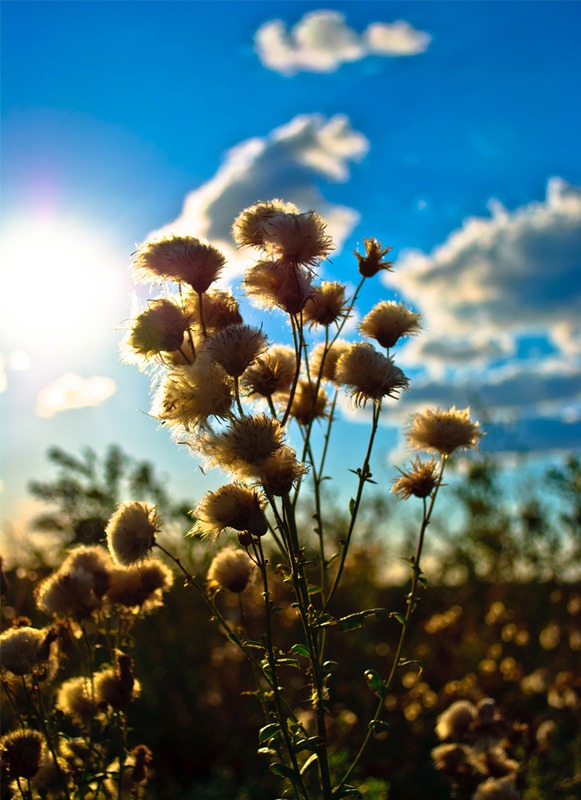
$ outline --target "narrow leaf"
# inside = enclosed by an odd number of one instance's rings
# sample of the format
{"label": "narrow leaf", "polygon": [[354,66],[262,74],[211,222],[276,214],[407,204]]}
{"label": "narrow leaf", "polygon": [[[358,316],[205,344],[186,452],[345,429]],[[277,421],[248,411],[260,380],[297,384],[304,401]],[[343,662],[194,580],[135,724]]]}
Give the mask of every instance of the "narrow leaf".
{"label": "narrow leaf", "polygon": [[310,653],[308,647],[304,644],[299,643],[294,645],[290,648],[290,652],[296,655],[302,656],[310,659]]}
{"label": "narrow leaf", "polygon": [[300,774],[303,775],[315,764],[318,759],[317,753],[314,753],[305,761],[300,770]]}
{"label": "narrow leaf", "polygon": [[269,765],[270,771],[277,775],[281,777],[286,778],[296,783],[298,781],[298,777],[295,771],[291,768],[286,765],[279,762],[274,762]]}

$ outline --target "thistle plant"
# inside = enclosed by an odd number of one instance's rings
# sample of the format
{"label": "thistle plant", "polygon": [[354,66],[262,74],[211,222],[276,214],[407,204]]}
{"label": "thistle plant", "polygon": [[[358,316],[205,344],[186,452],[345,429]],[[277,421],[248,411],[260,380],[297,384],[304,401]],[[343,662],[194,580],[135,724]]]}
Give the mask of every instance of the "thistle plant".
{"label": "thistle plant", "polygon": [[[365,240],[364,253],[355,252],[359,281],[354,291],[337,281],[318,280],[322,264],[334,250],[325,222],[315,211],[300,212],[293,204],[275,200],[258,203],[242,212],[233,223],[233,240],[249,257],[239,296],[214,284],[229,275],[225,256],[212,245],[191,236],[170,236],[146,242],[134,254],[133,269],[136,281],[159,285],[162,291],[130,324],[124,344],[124,358],[153,373],[152,415],[205,466],[222,471],[224,485],[204,495],[193,510],[193,534],[223,545],[212,562],[206,581],[170,553],[158,537],[163,524],[135,504],[123,505],[109,523],[108,542],[113,558],[126,567],[144,562],[156,546],[174,561],[233,644],[241,650],[255,673],[257,691],[264,714],[264,726],[257,732],[258,752],[269,760],[270,770],[286,782],[285,797],[330,799],[359,793],[353,782],[368,741],[385,728],[385,701],[406,658],[406,636],[425,581],[421,561],[425,538],[449,457],[457,450],[476,447],[481,434],[468,409],[430,409],[415,416],[406,434],[411,447],[435,455],[427,460],[417,456],[395,481],[392,489],[401,499],[418,498],[424,509],[414,553],[409,556],[411,579],[401,609],[355,608],[349,615],[337,616],[336,602],[349,561],[365,489],[372,483],[371,458],[386,400],[397,400],[411,382],[392,359],[392,349],[402,337],[419,334],[422,317],[398,302],[380,301],[359,323],[360,341],[346,341],[364,282],[395,266],[385,258],[391,249],[372,237]],[[380,672],[369,669],[361,677],[375,696],[360,743],[348,767],[335,768],[332,728],[333,675],[336,668],[337,639],[374,618],[384,620],[386,636],[396,635],[391,657]],[[337,544],[328,533],[323,483],[329,477],[328,454],[342,392],[354,405],[370,412],[368,439],[355,470],[355,491],[348,504],[349,521]],[[261,308],[267,322],[273,313],[281,313],[288,323],[288,342],[271,343],[264,328],[244,322],[244,308]],[[258,636],[246,629],[242,596],[257,583],[261,594],[263,628]],[[290,647],[284,644],[278,620],[292,613],[297,639]],[[226,614],[220,598],[221,591],[239,596],[240,614],[236,621]],[[309,697],[293,695],[288,669],[301,672]],[[314,502],[313,523],[305,524],[304,503]],[[277,601],[281,582],[291,590],[289,601]],[[314,731],[302,721],[306,705],[314,719]]]}

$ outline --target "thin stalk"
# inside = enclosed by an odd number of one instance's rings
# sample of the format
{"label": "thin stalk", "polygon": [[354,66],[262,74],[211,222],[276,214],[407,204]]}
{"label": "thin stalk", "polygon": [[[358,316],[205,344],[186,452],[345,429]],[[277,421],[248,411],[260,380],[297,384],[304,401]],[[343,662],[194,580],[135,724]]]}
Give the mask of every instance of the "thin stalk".
{"label": "thin stalk", "polygon": [[292,332],[296,358],[296,366],[287,406],[281,421],[281,426],[284,427],[288,419],[298,383],[300,374],[302,351],[302,337],[297,334],[297,323],[295,315],[291,315],[291,320]]}
{"label": "thin stalk", "polygon": [[245,414],[241,401],[240,394],[239,380],[239,376],[234,376],[234,389],[235,399],[236,405],[241,416],[244,416]]}
{"label": "thin stalk", "polygon": [[199,304],[199,310],[200,322],[204,339],[208,338],[205,323],[203,309],[203,293],[198,292]]}

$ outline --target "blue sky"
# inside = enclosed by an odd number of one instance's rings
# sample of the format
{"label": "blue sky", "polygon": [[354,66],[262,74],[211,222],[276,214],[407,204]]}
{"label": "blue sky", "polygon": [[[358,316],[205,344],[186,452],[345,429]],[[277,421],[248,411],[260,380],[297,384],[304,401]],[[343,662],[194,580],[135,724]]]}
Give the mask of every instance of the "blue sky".
{"label": "blue sky", "polygon": [[[131,313],[130,254],[152,231],[170,227],[226,244],[233,215],[250,202],[279,195],[327,215],[339,248],[324,274],[350,283],[356,279],[351,251],[368,235],[393,245],[399,266],[387,282],[367,286],[359,308],[363,315],[380,299],[398,298],[424,313],[426,333],[400,349],[395,358],[413,379],[413,390],[392,410],[377,451],[377,466],[390,478],[389,451],[400,448],[398,431],[412,410],[427,403],[471,405],[490,421],[485,446],[509,457],[522,450],[541,460],[581,446],[581,214],[579,4],[566,2],[90,2],[2,2],[2,293],[0,313],[2,365],[2,519],[24,519],[30,508],[25,498],[26,479],[45,474],[44,452],[54,442],[72,450],[118,441],[131,454],[154,461],[170,477],[178,495],[195,499],[219,479],[202,477],[196,466],[145,413],[149,407],[148,378],[117,360],[120,329]],[[343,442],[358,442],[362,425],[346,407]]]}

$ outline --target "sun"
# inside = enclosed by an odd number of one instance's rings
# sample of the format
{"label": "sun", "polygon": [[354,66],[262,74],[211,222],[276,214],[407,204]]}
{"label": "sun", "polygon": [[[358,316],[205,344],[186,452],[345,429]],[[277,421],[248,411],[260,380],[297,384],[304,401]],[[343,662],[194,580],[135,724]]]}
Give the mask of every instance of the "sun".
{"label": "sun", "polygon": [[0,294],[0,326],[4,346],[27,352],[55,352],[55,348],[72,348],[86,346],[87,341],[98,334],[100,324],[107,325],[113,307],[122,308],[124,280],[127,272],[120,257],[101,234],[88,224],[65,218],[38,218],[30,217],[11,223],[0,241],[0,263],[2,267],[2,290]]}

